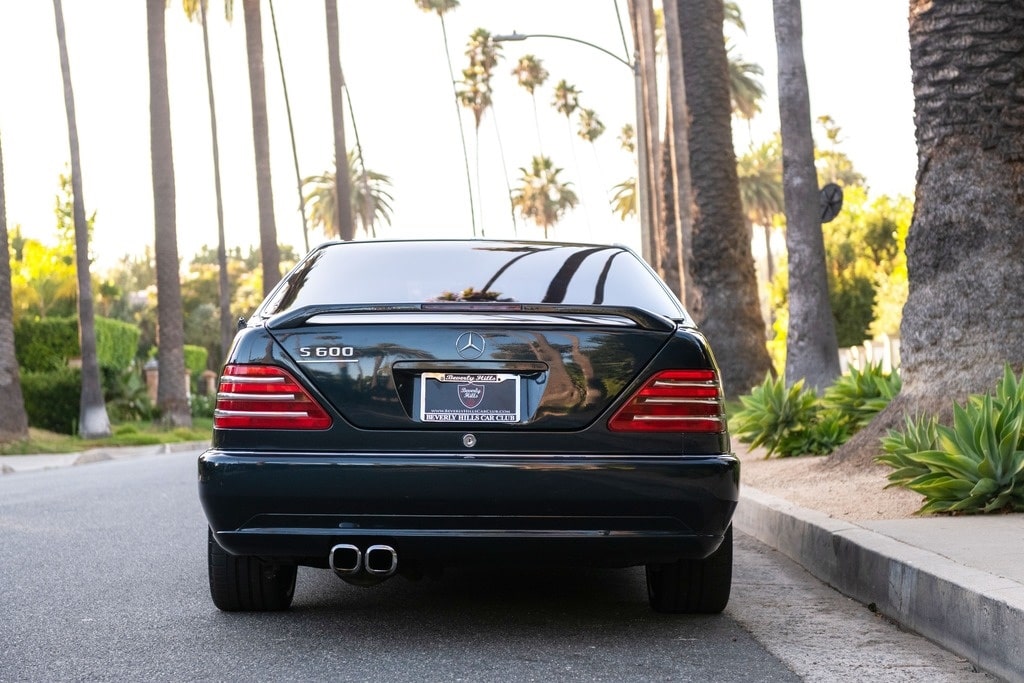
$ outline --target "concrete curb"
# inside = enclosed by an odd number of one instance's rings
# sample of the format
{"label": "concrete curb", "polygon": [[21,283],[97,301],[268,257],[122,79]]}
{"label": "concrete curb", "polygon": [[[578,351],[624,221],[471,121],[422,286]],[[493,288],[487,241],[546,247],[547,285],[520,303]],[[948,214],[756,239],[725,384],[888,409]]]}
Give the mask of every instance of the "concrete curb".
{"label": "concrete curb", "polygon": [[953,561],[945,557],[848,522],[835,519],[745,486],[734,520],[737,529],[782,552],[832,587],[976,664],[981,668],[1009,681],[1024,681],[1024,585]]}
{"label": "concrete curb", "polygon": [[0,475],[11,474],[87,464],[143,456],[158,455],[191,450],[209,448],[209,441],[193,441],[140,446],[95,448],[80,452],[53,454],[8,455],[0,457]]}

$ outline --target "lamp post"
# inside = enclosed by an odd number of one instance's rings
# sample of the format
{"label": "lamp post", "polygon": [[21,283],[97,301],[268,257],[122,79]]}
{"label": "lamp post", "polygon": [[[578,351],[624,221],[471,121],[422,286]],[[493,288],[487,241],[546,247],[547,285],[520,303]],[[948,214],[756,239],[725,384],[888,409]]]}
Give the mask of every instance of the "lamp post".
{"label": "lamp post", "polygon": [[650,263],[653,253],[651,218],[648,211],[650,204],[650,180],[648,176],[648,156],[646,128],[643,106],[643,89],[642,76],[637,60],[630,61],[596,44],[574,37],[555,34],[544,34],[536,33],[522,34],[514,31],[513,33],[493,35],[492,39],[495,43],[502,42],[522,41],[531,38],[546,38],[570,41],[595,49],[611,57],[631,70],[634,74],[635,88],[634,92],[638,157],[638,211],[640,218],[641,240],[641,256]]}

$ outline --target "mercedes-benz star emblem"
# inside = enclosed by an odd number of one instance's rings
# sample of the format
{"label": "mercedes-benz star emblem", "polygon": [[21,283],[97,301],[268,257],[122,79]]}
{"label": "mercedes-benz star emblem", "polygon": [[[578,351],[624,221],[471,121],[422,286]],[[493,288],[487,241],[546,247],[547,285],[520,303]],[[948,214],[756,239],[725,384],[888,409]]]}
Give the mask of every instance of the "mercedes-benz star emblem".
{"label": "mercedes-benz star emblem", "polygon": [[456,342],[456,348],[459,354],[462,358],[470,360],[478,358],[483,354],[485,346],[485,340],[480,334],[473,332],[465,332],[459,336]]}

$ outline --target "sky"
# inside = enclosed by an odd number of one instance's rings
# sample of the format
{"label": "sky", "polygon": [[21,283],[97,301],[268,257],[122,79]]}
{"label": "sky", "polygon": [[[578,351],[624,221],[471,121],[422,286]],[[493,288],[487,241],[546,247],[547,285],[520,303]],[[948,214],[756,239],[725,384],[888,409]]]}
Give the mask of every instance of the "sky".
{"label": "sky", "polygon": [[[622,221],[609,210],[612,186],[635,174],[635,161],[616,140],[622,125],[635,120],[634,77],[627,65],[577,42],[543,37],[505,44],[496,70],[494,104],[476,130],[471,112],[456,109],[438,15],[421,11],[412,0],[339,0],[341,60],[354,115],[345,110],[347,146],[360,144],[368,169],[391,176],[392,225],[379,228],[378,237],[470,237],[474,231],[459,124],[461,118],[468,150],[477,233],[492,237],[542,238],[542,230],[512,215],[507,195],[534,154],[549,155],[582,200],[551,234],[551,238],[639,244],[638,221]],[[125,254],[137,255],[154,242],[145,3],[141,0],[63,0],[78,123],[86,212],[96,212],[93,250],[97,269],[111,267]],[[843,149],[866,178],[872,194],[913,194],[916,163],[906,3],[892,0],[811,0],[803,3],[804,37],[812,117],[827,114],[841,127]],[[70,161],[52,3],[0,0],[0,131],[4,161],[8,229],[53,244],[56,240],[54,205],[59,177]],[[187,22],[179,2],[169,2],[166,31],[180,257],[186,262],[205,245],[215,248],[217,231],[208,106],[200,25]],[[227,242],[245,248],[259,240],[244,23],[239,1],[232,24],[225,21],[215,0],[209,18]],[[629,59],[632,51],[625,0],[465,0],[445,18],[456,78],[463,65],[466,41],[473,30],[561,35],[587,41]],[[303,178],[333,168],[333,145],[323,3],[318,0],[278,0],[274,9],[295,129],[299,171]],[[295,174],[269,6],[262,3],[274,202],[279,241],[306,252]],[[765,68],[763,112],[750,126],[734,120],[738,152],[769,137],[779,128],[772,14],[769,0],[740,0],[748,32],[735,36],[739,54]],[[554,84],[563,78],[581,90],[580,105],[595,110],[608,129],[593,145],[576,136],[574,126],[550,106]],[[533,100],[509,72],[524,53],[540,58],[551,77]],[[325,239],[321,232],[309,231],[311,246]]]}

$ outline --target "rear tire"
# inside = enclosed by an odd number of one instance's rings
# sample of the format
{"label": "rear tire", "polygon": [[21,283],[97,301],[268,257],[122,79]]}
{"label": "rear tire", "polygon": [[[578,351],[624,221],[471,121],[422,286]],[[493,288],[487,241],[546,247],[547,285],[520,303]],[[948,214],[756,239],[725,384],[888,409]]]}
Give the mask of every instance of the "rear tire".
{"label": "rear tire", "polygon": [[232,555],[219,546],[214,537],[212,531],[208,529],[208,568],[211,597],[216,607],[224,611],[275,611],[288,609],[293,598],[298,566],[267,563],[256,557]]}
{"label": "rear tire", "polygon": [[726,531],[722,543],[716,551],[706,558],[695,560],[683,559],[673,563],[651,564],[646,565],[647,584],[650,605],[656,612],[671,613],[710,614],[721,612],[728,603],[731,587],[732,553],[732,525]]}

